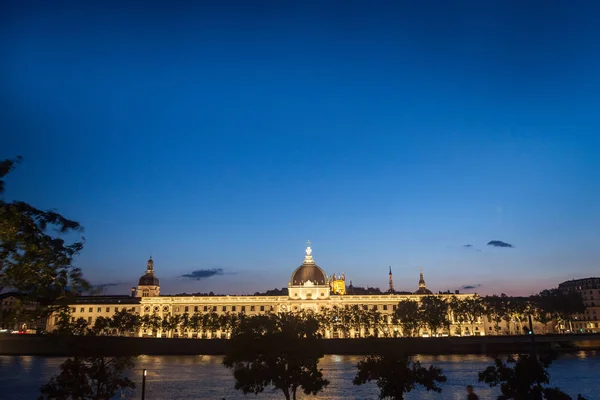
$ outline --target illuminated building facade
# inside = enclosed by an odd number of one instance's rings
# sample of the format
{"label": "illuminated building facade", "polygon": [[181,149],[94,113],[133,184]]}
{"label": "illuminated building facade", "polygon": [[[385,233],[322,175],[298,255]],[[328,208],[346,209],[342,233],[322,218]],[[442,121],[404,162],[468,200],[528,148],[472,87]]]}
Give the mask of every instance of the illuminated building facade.
{"label": "illuminated building facade", "polygon": [[[109,317],[118,311],[125,309],[132,311],[143,317],[155,315],[163,319],[170,316],[214,313],[218,315],[228,315],[240,313],[251,316],[268,313],[311,311],[318,313],[357,309],[380,313],[383,322],[378,327],[360,328],[353,327],[343,334],[347,337],[368,336],[402,336],[401,328],[393,323],[392,316],[399,302],[407,300],[419,301],[423,296],[433,294],[427,287],[421,270],[418,288],[414,293],[401,294],[391,291],[386,293],[358,295],[346,294],[345,275],[327,277],[323,269],[316,264],[312,254],[312,249],[309,241],[303,263],[293,271],[289,282],[287,296],[170,296],[160,295],[160,286],[154,270],[154,261],[149,259],[145,274],[140,278],[137,288],[133,288],[132,296],[81,296],[70,306],[71,316],[74,320],[82,318],[92,325],[98,317]],[[487,318],[480,318],[472,324],[458,324],[455,316],[450,314],[451,326],[439,334],[446,335],[454,335],[460,326],[463,335],[476,335],[495,334]],[[157,329],[152,331],[141,329],[138,336],[163,336],[201,338],[224,337],[225,333],[218,330],[210,332],[197,332],[175,329],[171,333]],[[442,293],[434,295],[449,299],[453,296],[464,298],[475,296],[474,294]],[[323,334],[328,338],[341,337],[339,331],[327,331]],[[54,316],[49,319],[48,330],[52,332],[58,319]],[[394,290],[390,268],[390,289]],[[422,328],[421,335],[427,335],[426,330]]]}
{"label": "illuminated building facade", "polygon": [[[595,333],[600,332],[600,278],[596,277],[580,279],[567,281],[559,284],[559,289],[566,291],[574,291],[580,294],[585,305],[585,309],[583,313],[574,316],[572,323],[572,331],[579,332]],[[563,330],[569,327],[563,326]]]}

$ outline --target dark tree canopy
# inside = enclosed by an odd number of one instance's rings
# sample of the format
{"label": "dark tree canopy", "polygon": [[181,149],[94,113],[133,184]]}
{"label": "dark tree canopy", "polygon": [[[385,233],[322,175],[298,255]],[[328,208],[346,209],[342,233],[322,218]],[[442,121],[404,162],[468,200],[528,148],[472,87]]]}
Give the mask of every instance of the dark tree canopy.
{"label": "dark tree canopy", "polygon": [[[83,249],[83,237],[79,236],[79,240],[68,242],[65,237],[81,233],[83,229],[79,223],[68,219],[54,211],[42,211],[22,201],[7,202],[0,199],[0,288],[9,287],[31,296],[43,306],[50,305],[65,299],[73,291],[89,289],[89,285],[83,278],[81,270],[72,265],[73,257]],[[4,192],[5,186],[4,178],[21,159],[0,161],[0,194]]]}
{"label": "dark tree canopy", "polygon": [[354,385],[360,385],[371,381],[375,381],[380,390],[379,399],[389,399],[402,400],[405,394],[412,390],[418,385],[423,386],[427,391],[441,392],[441,388],[437,386],[437,382],[445,382],[447,379],[443,374],[441,369],[431,366],[428,368],[421,366],[418,361],[414,361],[411,357],[401,353],[393,349],[387,349],[379,354],[367,356],[357,364],[358,372],[353,381]]}
{"label": "dark tree canopy", "polygon": [[283,287],[285,288],[277,289],[278,288],[268,290],[264,292],[255,292],[254,295],[257,296],[287,296],[288,294],[288,288]]}
{"label": "dark tree canopy", "polygon": [[569,400],[572,398],[557,388],[550,388],[545,386],[551,381],[547,370],[554,359],[556,355],[548,353],[538,356],[534,354],[522,354],[515,358],[509,355],[505,361],[500,358],[494,358],[494,365],[488,367],[483,371],[479,373],[479,381],[487,383],[490,387],[500,386],[502,396],[498,399],[513,399],[518,400],[525,399],[540,400],[544,399],[551,400]]}
{"label": "dark tree canopy", "polygon": [[404,336],[418,336],[422,324],[422,316],[419,310],[419,303],[412,300],[406,300],[398,303],[392,317],[394,322],[400,325]]}
{"label": "dark tree canopy", "polygon": [[223,363],[228,368],[233,369],[236,389],[245,393],[261,393],[268,385],[282,391],[286,399],[296,399],[297,390],[301,389],[304,393],[316,395],[330,383],[324,378],[322,372],[318,367],[318,362],[324,355],[320,342],[319,323],[312,315],[298,315],[287,313],[283,314],[260,315],[241,319],[233,331]]}
{"label": "dark tree canopy", "polygon": [[76,400],[109,400],[121,389],[134,388],[136,384],[128,378],[123,376],[124,372],[134,367],[133,357],[117,357],[113,358],[101,357],[74,357],[66,360],[60,367],[61,371],[59,375],[54,377],[46,384],[42,386],[40,400],[48,400],[52,399],[61,400],[69,399]]}
{"label": "dark tree canopy", "polygon": [[585,311],[585,305],[580,294],[574,291],[565,291],[556,288],[554,289],[544,290],[532,298],[534,304],[540,314],[546,315],[550,318],[565,321],[569,321],[572,317],[573,314],[582,313]]}
{"label": "dark tree canopy", "polygon": [[435,336],[440,329],[447,328],[451,325],[448,316],[449,305],[445,299],[432,295],[431,295],[421,297],[420,309],[423,325],[429,329],[431,335]]}

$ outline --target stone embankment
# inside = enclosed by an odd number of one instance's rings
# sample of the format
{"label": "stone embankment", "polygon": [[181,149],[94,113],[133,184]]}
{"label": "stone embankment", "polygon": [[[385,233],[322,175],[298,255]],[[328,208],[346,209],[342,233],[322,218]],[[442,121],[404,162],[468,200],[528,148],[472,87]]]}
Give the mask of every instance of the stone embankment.
{"label": "stone embankment", "polygon": [[[109,356],[126,355],[224,355],[228,341],[220,339],[177,339],[155,338],[113,337],[85,337],[71,336],[67,337],[23,335],[0,335],[0,355],[63,356],[88,355],[105,355]],[[409,354],[499,354],[527,352],[532,349],[531,336],[482,336],[478,337],[405,338],[326,339],[323,340],[325,354],[354,355],[369,354],[379,350],[393,347],[402,349]],[[544,335],[535,337],[535,349],[540,350],[554,349],[561,351],[600,350],[600,334],[580,335]]]}

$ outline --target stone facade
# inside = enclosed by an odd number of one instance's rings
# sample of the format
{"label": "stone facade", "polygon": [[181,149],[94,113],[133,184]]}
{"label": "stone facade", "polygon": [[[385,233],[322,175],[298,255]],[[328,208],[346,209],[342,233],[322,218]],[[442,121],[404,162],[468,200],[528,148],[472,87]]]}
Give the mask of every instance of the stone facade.
{"label": "stone facade", "polygon": [[[288,287],[288,296],[159,296],[160,287],[158,279],[154,274],[154,262],[150,258],[146,270],[132,296],[85,296],[78,298],[71,308],[71,316],[74,320],[82,318],[92,325],[98,317],[110,317],[125,307],[141,316],[156,315],[162,319],[168,316],[214,313],[219,316],[241,313],[248,315],[256,315],[268,313],[311,311],[318,313],[338,310],[358,308],[364,311],[377,311],[381,315],[383,322],[379,327],[350,329],[344,334],[350,337],[375,335],[380,336],[401,336],[400,328],[392,324],[391,317],[399,302],[409,300],[419,302],[423,296],[433,294],[427,289],[421,270],[418,288],[414,294],[401,294],[391,293],[367,295],[334,294],[342,292],[332,290],[331,280],[315,262],[312,256],[312,250],[309,243],[304,261],[292,274]],[[462,335],[482,335],[499,334],[485,316],[472,324],[461,324]],[[226,333],[221,331],[207,332],[191,332],[174,329],[168,336],[187,337],[225,337]],[[451,326],[449,330],[443,331],[442,335],[454,335],[459,327],[454,316],[450,315]],[[141,329],[139,336],[164,336],[168,334],[160,329],[152,332]],[[477,296],[472,294],[454,294],[446,293],[434,295],[448,300],[453,296],[464,298]],[[54,316],[48,320],[48,330],[52,332],[58,319]],[[325,331],[325,337],[340,337],[340,331]],[[420,335],[426,335],[427,331],[423,328]],[[392,286],[390,273],[390,288]]]}

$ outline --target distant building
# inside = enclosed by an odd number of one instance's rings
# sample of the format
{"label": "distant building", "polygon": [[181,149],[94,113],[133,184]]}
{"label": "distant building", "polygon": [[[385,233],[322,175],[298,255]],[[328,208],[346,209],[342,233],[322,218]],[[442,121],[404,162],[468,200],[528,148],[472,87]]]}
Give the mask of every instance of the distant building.
{"label": "distant building", "polygon": [[40,316],[37,312],[38,308],[38,304],[29,300],[26,296],[21,293],[15,292],[0,293],[0,329],[4,329],[12,331],[28,331],[41,329],[45,329],[47,324],[47,319]]}
{"label": "distant building", "polygon": [[330,281],[330,286],[331,294],[338,295],[345,295],[346,291],[345,274],[344,274],[337,276],[334,273],[330,278],[329,283]]}
{"label": "distant building", "polygon": [[[405,300],[420,301],[423,295],[432,295],[427,287],[421,270],[418,288],[414,293],[400,294],[393,292],[374,294],[352,294],[351,287],[346,290],[346,275],[328,277],[322,268],[315,263],[309,241],[303,263],[292,272],[288,287],[288,294],[281,296],[190,296],[186,295],[170,296],[160,295],[160,285],[154,270],[154,260],[148,260],[145,274],[139,279],[138,286],[132,289],[132,296],[83,296],[78,298],[70,306],[71,316],[74,320],[82,318],[92,325],[98,317],[110,317],[116,312],[125,308],[141,315],[155,315],[163,319],[171,315],[215,313],[219,315],[242,313],[250,315],[291,311],[311,310],[317,313],[331,310],[358,307],[363,310],[378,311],[385,322],[379,328],[371,327],[366,331],[349,330],[351,337],[372,335],[391,336],[401,335],[399,327],[392,324],[392,315],[399,302]],[[201,333],[177,329],[167,333],[160,328],[153,331],[143,329],[139,332],[140,336],[205,337],[222,337],[226,333],[218,331]],[[481,318],[473,324],[462,324],[463,334],[476,335],[493,334],[491,327],[486,330],[485,318]],[[441,334],[453,336],[458,326],[453,316],[449,315],[452,325]],[[446,298],[453,296],[464,298],[476,296],[472,294],[457,294],[445,293],[434,295]],[[57,315],[49,320],[48,329],[53,331],[58,320]],[[340,332],[325,331],[325,337],[339,337],[344,333]],[[390,268],[389,285],[393,291],[393,284]],[[423,328],[422,335],[427,332]]]}
{"label": "distant building", "polygon": [[585,278],[567,281],[559,284],[559,289],[567,291],[573,290],[580,294],[586,307],[583,314],[574,315],[573,330],[581,332],[592,332],[590,333],[600,332],[600,278],[596,277]]}

